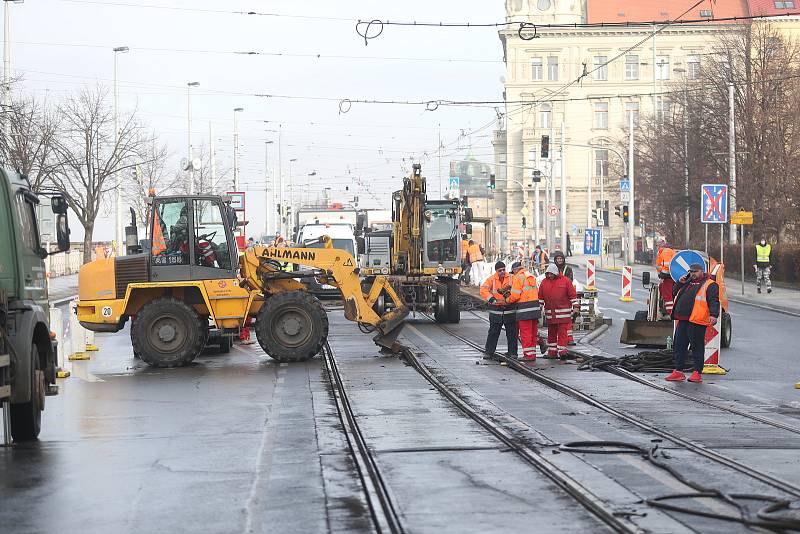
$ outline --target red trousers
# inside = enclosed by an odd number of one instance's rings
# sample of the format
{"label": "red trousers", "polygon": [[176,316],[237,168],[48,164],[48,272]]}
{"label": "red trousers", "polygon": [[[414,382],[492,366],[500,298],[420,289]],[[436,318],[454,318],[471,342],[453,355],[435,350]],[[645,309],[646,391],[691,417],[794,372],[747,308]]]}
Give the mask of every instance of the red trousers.
{"label": "red trousers", "polygon": [[521,320],[517,322],[519,337],[521,343],[523,356],[524,358],[531,359],[536,358],[538,354],[538,320],[534,319],[529,320]]}
{"label": "red trousers", "polygon": [[667,279],[662,279],[659,285],[659,292],[664,303],[667,314],[671,314],[673,307],[673,289],[674,283],[671,277]]}
{"label": "red trousers", "polygon": [[568,332],[571,327],[571,322],[567,322],[554,324],[548,321],[548,356],[551,357],[566,355],[567,354],[566,349],[568,342]]}

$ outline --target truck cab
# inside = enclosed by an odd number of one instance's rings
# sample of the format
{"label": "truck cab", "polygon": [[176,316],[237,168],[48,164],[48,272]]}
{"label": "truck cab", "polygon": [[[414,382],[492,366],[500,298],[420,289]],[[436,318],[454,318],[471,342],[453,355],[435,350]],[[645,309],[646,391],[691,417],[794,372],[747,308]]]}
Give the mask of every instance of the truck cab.
{"label": "truck cab", "polygon": [[[41,242],[35,207],[40,199],[32,190],[27,178],[7,169],[0,169],[0,249],[4,252],[0,257],[0,355],[7,355],[9,366],[1,367],[0,402],[9,402],[10,409],[4,412],[13,438],[17,441],[37,439],[40,431],[45,395],[56,394],[57,348],[51,337],[45,265],[44,261],[51,252],[45,249]],[[67,202],[59,194],[51,197],[52,208],[56,218],[56,230],[59,252],[69,249],[69,230],[67,220]]]}

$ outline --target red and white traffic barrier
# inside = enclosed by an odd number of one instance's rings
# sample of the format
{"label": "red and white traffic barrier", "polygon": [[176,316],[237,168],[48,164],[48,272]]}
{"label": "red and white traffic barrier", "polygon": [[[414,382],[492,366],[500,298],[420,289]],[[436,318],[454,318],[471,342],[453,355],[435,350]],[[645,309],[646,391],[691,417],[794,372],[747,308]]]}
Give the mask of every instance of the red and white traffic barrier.
{"label": "red and white traffic barrier", "polygon": [[587,259],[587,275],[586,290],[596,290],[596,267],[594,259]]}
{"label": "red and white traffic barrier", "polygon": [[622,271],[622,281],[621,296],[619,300],[623,302],[633,302],[634,300],[632,297],[632,267],[628,266],[623,266]]}
{"label": "red and white traffic barrier", "polygon": [[715,325],[709,325],[706,330],[705,337],[705,359],[704,363],[703,374],[719,374],[723,375],[728,372],[719,365],[719,359],[721,348],[721,317]]}

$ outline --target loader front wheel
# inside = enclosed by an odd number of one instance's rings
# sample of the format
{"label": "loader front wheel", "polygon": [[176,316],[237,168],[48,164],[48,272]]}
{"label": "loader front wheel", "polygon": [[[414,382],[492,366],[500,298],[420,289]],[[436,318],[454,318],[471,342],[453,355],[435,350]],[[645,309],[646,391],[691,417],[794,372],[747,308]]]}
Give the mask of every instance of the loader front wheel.
{"label": "loader front wheel", "polygon": [[142,361],[151,366],[165,368],[185,366],[194,360],[202,350],[207,340],[207,336],[201,325],[200,318],[195,310],[187,304],[174,298],[161,298],[152,301],[142,307],[133,322],[131,336],[134,354],[138,354]]}
{"label": "loader front wheel", "polygon": [[305,291],[291,291],[277,294],[267,299],[258,315],[256,326],[256,336],[261,347],[272,358],[280,362],[298,362],[310,359],[319,353],[327,339],[329,327],[327,315],[319,300]]}

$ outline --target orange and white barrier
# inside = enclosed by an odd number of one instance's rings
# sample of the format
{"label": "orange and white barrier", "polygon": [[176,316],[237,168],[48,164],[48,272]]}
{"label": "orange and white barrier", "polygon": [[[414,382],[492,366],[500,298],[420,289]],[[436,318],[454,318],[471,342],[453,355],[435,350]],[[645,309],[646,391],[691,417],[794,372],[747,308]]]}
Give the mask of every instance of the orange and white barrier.
{"label": "orange and white barrier", "polygon": [[594,259],[587,259],[587,280],[585,289],[591,291],[596,290],[596,267]]}
{"label": "orange and white barrier", "polygon": [[634,300],[632,297],[632,267],[628,266],[623,266],[622,271],[622,281],[621,296],[619,300],[623,302],[633,302]]}
{"label": "orange and white barrier", "polygon": [[75,310],[78,301],[71,301],[70,306],[69,331],[70,345],[70,349],[68,353],[68,360],[72,361],[81,360],[89,360],[90,356],[87,350],[87,330],[80,325]]}
{"label": "orange and white barrier", "polygon": [[709,325],[706,330],[705,339],[705,359],[704,363],[703,374],[718,374],[723,375],[728,372],[719,365],[719,359],[721,348],[721,318],[716,325]]}

